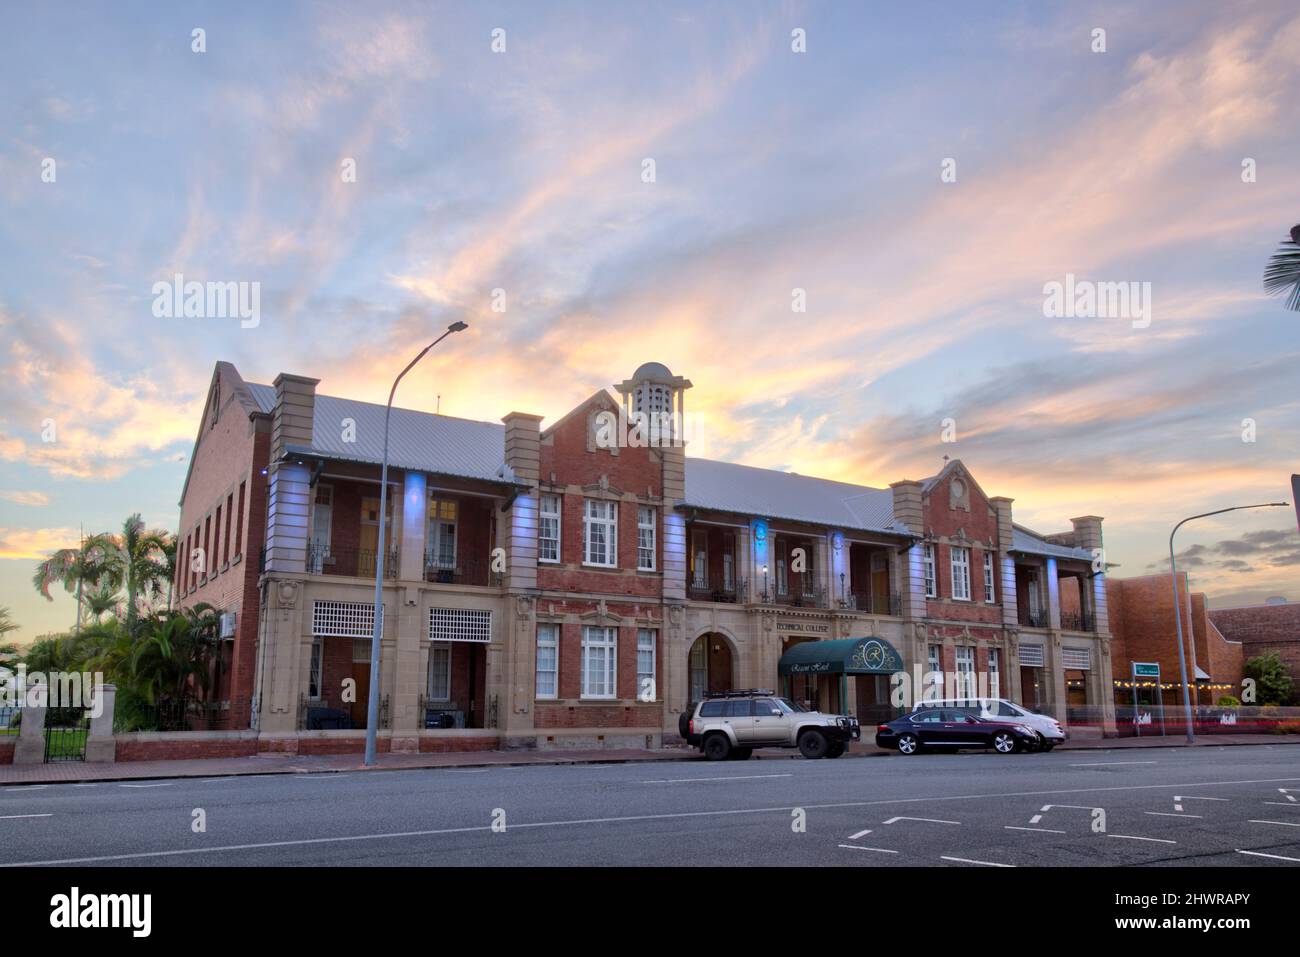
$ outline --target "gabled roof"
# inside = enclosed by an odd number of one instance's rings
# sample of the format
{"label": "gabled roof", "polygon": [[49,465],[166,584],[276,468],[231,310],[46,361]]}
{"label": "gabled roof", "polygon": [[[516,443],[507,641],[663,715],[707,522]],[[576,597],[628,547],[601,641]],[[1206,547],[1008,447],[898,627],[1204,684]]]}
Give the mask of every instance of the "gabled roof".
{"label": "gabled roof", "polygon": [[805,522],[839,528],[887,532],[906,535],[911,531],[894,519],[892,491],[784,472],[704,459],[686,458],[686,493],[683,505],[732,513]]}
{"label": "gabled roof", "polygon": [[[504,458],[505,428],[503,424],[475,421],[394,407],[391,418],[389,441],[389,461],[392,466],[453,476],[498,482],[505,481]],[[331,459],[372,464],[382,463],[385,407],[378,404],[316,394],[311,449],[293,449],[303,453],[314,453]],[[275,389],[270,386],[249,384],[258,405],[268,411],[275,406]],[[355,421],[355,441],[344,442],[344,419]]]}
{"label": "gabled roof", "polygon": [[[235,366],[227,361],[217,361],[214,366],[198,428],[189,459],[186,474],[178,504],[183,505],[193,471],[198,446],[210,420],[212,405],[216,400],[219,409],[223,399],[222,394],[217,391],[218,382],[224,385],[224,395],[237,402],[245,416],[270,412],[270,407],[263,404],[253,390],[267,387],[253,385],[245,382]],[[271,392],[271,405],[274,405],[274,388]]]}
{"label": "gabled roof", "polygon": [[1093,555],[1086,549],[1052,543],[1028,529],[1017,524],[1013,524],[1013,533],[1012,550],[1028,554],[1076,559],[1092,562]]}

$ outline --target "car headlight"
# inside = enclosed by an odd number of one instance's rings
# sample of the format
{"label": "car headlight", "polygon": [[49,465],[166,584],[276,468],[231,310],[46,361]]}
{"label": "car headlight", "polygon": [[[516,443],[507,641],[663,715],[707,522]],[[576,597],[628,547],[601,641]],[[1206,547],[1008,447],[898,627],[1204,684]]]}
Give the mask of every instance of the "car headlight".
{"label": "car headlight", "polygon": [[1016,726],[1016,730],[1017,730],[1023,733],[1033,735],[1034,733],[1031,729],[1026,726],[1020,725],[1022,726]]}

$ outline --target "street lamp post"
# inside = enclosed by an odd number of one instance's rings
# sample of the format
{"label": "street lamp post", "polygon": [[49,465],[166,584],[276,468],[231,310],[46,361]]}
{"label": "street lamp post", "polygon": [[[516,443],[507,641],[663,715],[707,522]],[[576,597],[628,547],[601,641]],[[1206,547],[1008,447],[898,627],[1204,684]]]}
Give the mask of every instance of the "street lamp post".
{"label": "street lamp post", "polygon": [[396,389],[403,377],[435,346],[450,334],[464,330],[468,324],[459,321],[449,325],[446,331],[422,350],[402,371],[394,381],[389,395],[385,416],[383,454],[381,472],[381,497],[379,509],[378,549],[376,559],[374,612],[374,625],[372,638],[364,765],[369,767],[375,764],[378,715],[380,656],[383,619],[382,589],[386,563],[387,483],[389,440],[389,427],[392,405]]}
{"label": "street lamp post", "polygon": [[1237,506],[1191,516],[1182,520],[1174,526],[1170,536],[1170,557],[1177,640],[1185,719],[1187,723],[1187,742],[1192,745],[1195,738],[1185,654],[1174,547],[1174,537],[1178,529],[1184,524],[1193,520],[1237,510],[1267,507],[1283,507],[1289,504],[1284,502],[1243,506]]}

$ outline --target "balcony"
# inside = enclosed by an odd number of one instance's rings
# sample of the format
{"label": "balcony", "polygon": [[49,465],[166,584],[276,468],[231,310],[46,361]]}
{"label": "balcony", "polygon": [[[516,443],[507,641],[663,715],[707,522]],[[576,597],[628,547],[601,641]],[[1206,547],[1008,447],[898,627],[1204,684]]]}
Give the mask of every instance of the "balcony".
{"label": "balcony", "polygon": [[746,581],[742,579],[738,582],[734,581],[730,583],[718,581],[713,582],[693,581],[688,584],[687,595],[688,599],[694,601],[729,603],[737,603],[746,592]]}
{"label": "balcony", "polygon": [[902,613],[901,596],[897,593],[892,593],[886,597],[876,596],[871,593],[860,594],[848,593],[840,602],[840,607],[869,614],[901,617]]}
{"label": "balcony", "polygon": [[[377,551],[372,549],[348,548],[315,544],[308,544],[306,563],[306,573],[317,575],[332,575],[371,578],[375,578]],[[398,576],[399,560],[397,548],[392,548],[384,565],[384,578],[395,580]]]}
{"label": "balcony", "polygon": [[424,564],[424,580],[428,583],[488,587],[501,587],[503,574],[492,571],[490,562],[478,560],[463,560],[455,562],[444,557],[440,558],[430,553],[426,553]]}
{"label": "balcony", "polygon": [[810,586],[803,588],[785,588],[777,587],[770,591],[759,591],[758,598],[759,603],[785,605],[793,607],[802,607],[824,609],[829,607],[828,597],[826,588]]}
{"label": "balcony", "polygon": [[1092,616],[1083,612],[1068,612],[1062,611],[1060,615],[1061,627],[1064,630],[1083,632],[1094,632],[1094,622]]}
{"label": "balcony", "polygon": [[1018,615],[1019,624],[1025,627],[1040,628],[1048,628],[1048,614],[1044,611],[1035,611],[1021,610]]}

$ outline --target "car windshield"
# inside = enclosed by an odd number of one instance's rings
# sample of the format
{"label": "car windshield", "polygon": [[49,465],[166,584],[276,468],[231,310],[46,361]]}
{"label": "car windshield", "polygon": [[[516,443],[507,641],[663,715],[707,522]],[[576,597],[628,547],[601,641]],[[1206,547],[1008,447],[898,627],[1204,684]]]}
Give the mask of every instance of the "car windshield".
{"label": "car windshield", "polygon": [[787,713],[798,713],[803,712],[807,710],[785,698],[778,698],[776,703]]}

